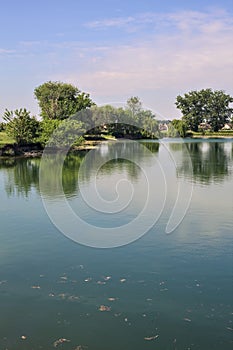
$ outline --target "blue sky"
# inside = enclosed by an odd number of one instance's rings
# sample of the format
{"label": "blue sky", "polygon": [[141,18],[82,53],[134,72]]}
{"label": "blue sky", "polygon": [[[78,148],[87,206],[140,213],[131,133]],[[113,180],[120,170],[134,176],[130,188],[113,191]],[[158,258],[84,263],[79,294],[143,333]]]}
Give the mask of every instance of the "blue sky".
{"label": "blue sky", "polygon": [[56,1],[0,0],[0,116],[6,108],[11,109],[26,107],[34,114],[39,114],[39,109],[33,95],[34,88],[48,80],[69,82],[88,92],[97,104],[108,104],[123,105],[130,96],[139,96],[145,108],[149,108],[166,118],[179,117],[179,112],[174,105],[176,96],[191,90],[205,88],[222,89],[233,95],[233,10],[232,1],[226,0],[219,1],[211,0],[182,1],[122,0],[82,1],[76,0]]}

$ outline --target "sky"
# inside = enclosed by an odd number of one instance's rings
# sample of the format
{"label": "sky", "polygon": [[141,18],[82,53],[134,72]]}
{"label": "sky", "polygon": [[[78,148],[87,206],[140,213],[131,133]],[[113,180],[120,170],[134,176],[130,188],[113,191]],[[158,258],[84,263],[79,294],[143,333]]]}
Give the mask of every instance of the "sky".
{"label": "sky", "polygon": [[38,1],[26,0],[0,0],[0,117],[6,109],[26,108],[38,116],[40,112],[37,102],[34,97],[34,88],[47,81],[60,81],[73,84],[83,91],[88,92],[97,105],[111,104],[115,106],[124,106],[130,96],[138,96],[141,100],[144,108],[148,108],[162,118],[169,119],[178,118],[180,114],[175,105],[176,97],[192,90],[211,88],[215,90],[223,90],[233,96],[233,0],[164,0],[116,0],[83,1],[77,0],[42,0]]}

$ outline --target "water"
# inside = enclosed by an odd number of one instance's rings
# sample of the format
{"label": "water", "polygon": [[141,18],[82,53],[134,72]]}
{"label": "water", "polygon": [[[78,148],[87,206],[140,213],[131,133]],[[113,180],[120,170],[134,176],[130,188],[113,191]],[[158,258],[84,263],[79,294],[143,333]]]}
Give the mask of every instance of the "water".
{"label": "water", "polygon": [[[96,176],[99,194],[112,205],[116,213],[108,214],[99,212],[88,206],[84,199],[95,201],[93,190],[93,177],[96,172],[90,165],[78,180],[78,170],[86,154],[71,155],[66,159],[63,170],[63,185],[66,198],[73,211],[92,225],[108,228],[124,225],[140,215],[147,193],[146,172],[153,173],[154,206],[140,219],[146,227],[150,215],[155,215],[158,220],[150,230],[138,240],[118,248],[97,249],[75,243],[64,235],[53,225],[44,208],[39,189],[39,159],[0,160],[1,218],[0,235],[1,239],[0,254],[0,348],[11,350],[54,349],[52,348],[101,350],[182,349],[232,349],[233,319],[233,287],[232,283],[233,261],[232,249],[233,205],[233,152],[232,141],[188,141],[172,140],[159,144],[153,141],[145,143],[151,154],[137,151],[137,145],[119,143],[118,147],[104,143],[95,153],[95,159],[101,155],[105,162],[107,154],[113,159],[105,163],[98,171]],[[188,195],[193,185],[193,193],[188,211],[180,225],[169,235],[164,232],[177,196],[178,183]],[[57,157],[52,166],[46,168],[46,183],[42,190],[43,199],[59,205],[62,198],[55,180]],[[160,212],[165,188],[161,168],[165,176],[167,192],[160,216]],[[117,211],[119,203],[117,194],[125,206],[124,210]],[[109,311],[99,312],[100,305],[111,307]],[[55,342],[62,337],[70,341],[61,343]],[[180,200],[180,209],[187,199],[183,196]],[[123,175],[128,182],[117,184]],[[86,198],[81,196],[81,189],[85,190]],[[124,155],[137,163],[123,159]],[[175,159],[177,166],[172,162],[171,154]]]}

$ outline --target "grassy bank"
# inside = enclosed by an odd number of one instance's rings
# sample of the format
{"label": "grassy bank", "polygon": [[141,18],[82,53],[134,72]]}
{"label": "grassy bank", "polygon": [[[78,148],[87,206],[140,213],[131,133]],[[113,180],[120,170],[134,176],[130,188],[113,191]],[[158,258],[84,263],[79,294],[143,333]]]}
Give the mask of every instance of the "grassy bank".
{"label": "grassy bank", "polygon": [[190,132],[189,136],[191,136],[193,138],[233,138],[233,130],[222,130],[218,132],[204,131],[206,132]]}

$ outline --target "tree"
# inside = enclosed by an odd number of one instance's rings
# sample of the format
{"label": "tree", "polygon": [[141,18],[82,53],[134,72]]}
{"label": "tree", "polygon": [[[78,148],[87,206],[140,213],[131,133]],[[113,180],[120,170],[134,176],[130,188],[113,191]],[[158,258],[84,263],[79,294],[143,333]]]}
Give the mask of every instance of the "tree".
{"label": "tree", "polygon": [[43,146],[47,145],[51,147],[64,147],[74,145],[79,145],[83,140],[83,135],[85,134],[85,130],[83,128],[83,123],[79,121],[72,117],[68,120],[59,121],[61,120],[52,120],[46,119],[40,122],[40,126],[41,130],[40,135],[38,139]]}
{"label": "tree", "polygon": [[60,121],[59,120],[55,120],[45,119],[40,122],[40,134],[38,139],[40,143],[41,143],[44,147],[50,138],[52,134],[59,125]]}
{"label": "tree", "polygon": [[168,135],[171,137],[185,137],[187,132],[187,127],[186,123],[182,120],[174,119],[170,124],[169,122],[168,131]]}
{"label": "tree", "polygon": [[180,109],[183,115],[182,119],[192,131],[198,131],[199,123],[206,122],[211,125],[213,131],[218,131],[229,120],[233,110],[228,105],[233,102],[233,98],[221,90],[212,91],[209,87],[208,89],[203,89],[199,91],[192,91],[188,93],[185,93],[183,97],[178,95],[175,103],[178,109]]}
{"label": "tree", "polygon": [[73,115],[79,111],[86,108],[90,107],[94,104],[89,95],[89,94],[82,92],[76,87],[70,84],[59,82],[55,82],[49,81],[35,88],[34,93],[37,100],[41,109],[41,116],[45,119],[55,119],[62,120],[67,118]]}
{"label": "tree", "polygon": [[233,112],[233,109],[229,107],[229,104],[233,102],[233,98],[229,95],[226,94],[222,91],[215,91],[211,96],[209,102],[209,115],[206,119],[206,123],[207,121],[211,126],[212,130],[216,132],[224,126],[226,122],[230,121],[232,112]]}
{"label": "tree", "polygon": [[35,117],[31,117],[29,110],[28,112],[25,108],[23,109],[17,109],[14,111],[10,111],[6,109],[3,118],[6,123],[6,131],[9,136],[14,138],[19,145],[25,145],[30,144],[36,141],[36,137],[38,136],[39,127],[39,123],[36,119]]}
{"label": "tree", "polygon": [[127,101],[127,108],[132,114],[132,118],[135,119],[142,109],[142,104],[139,98],[140,97],[134,96],[130,98]]}
{"label": "tree", "polygon": [[157,138],[159,135],[159,131],[158,122],[155,118],[155,117],[150,110],[146,111],[141,111],[140,116],[141,124],[143,129],[143,133],[142,133],[144,138]]}

